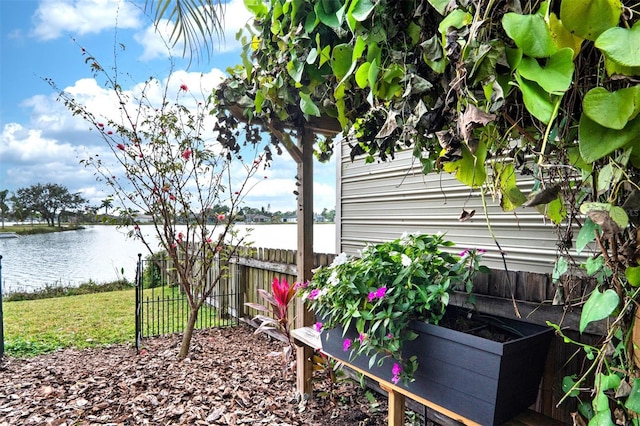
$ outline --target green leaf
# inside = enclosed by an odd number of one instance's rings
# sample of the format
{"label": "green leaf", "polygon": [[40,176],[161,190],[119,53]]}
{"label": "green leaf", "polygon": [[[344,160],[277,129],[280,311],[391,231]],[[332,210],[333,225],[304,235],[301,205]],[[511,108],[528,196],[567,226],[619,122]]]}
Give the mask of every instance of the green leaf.
{"label": "green leaf", "polygon": [[631,391],[625,403],[625,408],[626,408],[636,413],[640,414],[640,378],[634,378]]}
{"label": "green leaf", "polygon": [[475,156],[471,153],[465,145],[462,146],[462,159],[452,162],[445,163],[443,169],[447,172],[456,174],[456,179],[468,186],[473,188],[481,186],[486,181],[486,172],[484,162],[486,160],[487,148],[487,144],[483,141],[479,141]]}
{"label": "green leaf", "polygon": [[562,381],[562,390],[565,394],[566,393],[570,391],[569,396],[574,397],[579,395],[579,390],[577,389],[570,390],[574,387],[575,383],[575,376],[565,376]]}
{"label": "green leaf", "polygon": [[626,228],[629,224],[629,220],[628,216],[623,208],[618,206],[612,206],[609,212],[611,219],[622,229]]}
{"label": "green leaf", "polygon": [[595,46],[602,51],[607,58],[621,65],[628,67],[640,67],[640,25],[636,22],[631,29],[619,27],[611,28],[601,34],[595,42]]}
{"label": "green leaf", "polygon": [[564,202],[560,196],[558,196],[550,202],[546,204],[541,204],[536,206],[536,209],[550,219],[554,224],[558,225],[566,218],[567,214],[566,207]]}
{"label": "green leaf", "polygon": [[549,17],[549,26],[554,40],[559,49],[567,47],[573,49],[573,59],[577,56],[581,49],[581,46],[583,39],[570,32],[562,23],[562,21],[552,12]]}
{"label": "green leaf", "polygon": [[607,75],[612,76],[617,74],[621,75],[630,76],[640,76],[640,67],[626,67],[615,62],[605,57],[605,68]]}
{"label": "green leaf", "polygon": [[286,68],[288,73],[292,79],[298,83],[302,82],[301,81],[304,69],[304,62],[295,58],[287,63]]}
{"label": "green leaf", "polygon": [[369,69],[368,76],[369,85],[372,90],[376,87],[376,83],[379,72],[380,72],[379,61],[378,59],[374,59],[371,63],[371,65]]}
{"label": "green leaf", "polygon": [[525,105],[528,111],[536,118],[546,124],[550,122],[553,116],[555,96],[551,95],[535,82],[523,79],[517,72],[515,76],[522,94]]}
{"label": "green leaf", "polygon": [[580,153],[583,159],[587,162],[594,162],[617,150],[628,145],[638,145],[640,133],[640,118],[636,118],[628,122],[626,126],[620,130],[610,129],[600,125],[589,118],[585,113],[580,118],[578,133]]}
{"label": "green leaf", "polygon": [[619,304],[619,298],[616,292],[612,289],[608,289],[603,292],[597,290],[594,290],[582,309],[579,329],[581,334],[591,322],[602,320],[606,318],[612,314]]}
{"label": "green leaf", "polygon": [[332,51],[331,60],[331,65],[334,75],[339,82],[347,75],[350,70],[352,65],[352,61],[353,49],[349,44],[339,44],[334,47]]}
{"label": "green leaf", "polygon": [[583,111],[590,119],[602,126],[611,129],[622,130],[630,120],[636,117],[640,111],[640,86],[632,86],[634,87],[624,88],[611,93],[602,87],[595,87],[585,94],[583,101]]}
{"label": "green leaf", "polygon": [[597,412],[591,419],[588,424],[588,426],[615,426],[611,419],[611,410],[607,407],[606,409]]}
{"label": "green leaf", "polygon": [[552,281],[555,283],[559,280],[561,276],[567,272],[568,268],[568,263],[565,257],[559,257],[555,263],[552,275]]}
{"label": "green leaf", "polygon": [[573,56],[573,51],[569,48],[564,48],[559,50],[548,59],[544,67],[540,66],[537,60],[533,58],[527,57],[522,58],[517,70],[522,77],[528,80],[537,82],[541,88],[550,93],[563,93],[569,88],[572,82],[574,69]]}
{"label": "green leaf", "polygon": [[595,235],[596,225],[591,219],[587,218],[582,226],[576,239],[576,250],[579,255],[585,247],[591,242],[595,240]]}
{"label": "green leaf", "polygon": [[265,3],[261,0],[244,0],[244,5],[246,9],[253,13],[256,17],[260,18],[267,14],[269,10]]}
{"label": "green leaf", "polygon": [[592,276],[602,269],[604,265],[605,264],[604,259],[601,255],[596,257],[592,257],[588,258],[585,264],[585,266],[586,272],[588,276]]}
{"label": "green leaf", "polygon": [[521,205],[526,201],[526,197],[518,187],[516,177],[515,168],[512,163],[495,162],[493,166],[495,176],[496,174],[499,184],[499,189],[502,195],[500,202],[503,211],[512,211]]}
{"label": "green leaf", "polygon": [[347,12],[347,21],[351,30],[355,30],[356,22],[360,22],[364,21],[369,17],[370,13],[374,10],[375,6],[370,0],[352,0],[352,1]]}
{"label": "green leaf", "polygon": [[513,39],[518,47],[522,50],[524,54],[535,58],[543,58],[551,56],[557,51],[557,47],[548,28],[543,16],[538,14],[528,15],[523,15],[511,12],[505,14],[502,21],[503,27],[508,36]]}
{"label": "green leaf", "polygon": [[580,37],[594,41],[606,30],[617,25],[619,21],[622,10],[622,3],[618,0],[563,0],[560,5],[560,18],[567,29]]}
{"label": "green leaf", "polygon": [[640,286],[640,266],[635,266],[637,267],[628,267],[625,271],[625,275],[627,279],[627,280],[631,286],[636,287]]}
{"label": "green leaf", "polygon": [[303,113],[319,117],[320,115],[320,111],[316,104],[311,100],[310,95],[300,92],[300,107]]}
{"label": "green leaf", "polygon": [[346,4],[339,0],[325,0],[316,2],[314,9],[315,13],[320,21],[324,24],[334,29],[338,29],[342,25]]}
{"label": "green leaf", "polygon": [[602,168],[598,174],[596,186],[598,193],[602,193],[606,192],[612,188],[620,181],[623,176],[623,170],[618,166],[609,163],[602,167]]}
{"label": "green leaf", "polygon": [[440,23],[438,27],[439,33],[444,35],[449,27],[453,27],[459,29],[470,24],[472,22],[473,18],[471,14],[462,10],[456,8],[445,17]]}
{"label": "green leaf", "polygon": [[432,7],[437,10],[439,14],[445,16],[447,6],[449,5],[450,1],[451,0],[428,0]]}
{"label": "green leaf", "polygon": [[359,88],[363,89],[367,87],[368,83],[369,70],[371,65],[368,61],[359,66],[356,72],[355,77],[356,83]]}

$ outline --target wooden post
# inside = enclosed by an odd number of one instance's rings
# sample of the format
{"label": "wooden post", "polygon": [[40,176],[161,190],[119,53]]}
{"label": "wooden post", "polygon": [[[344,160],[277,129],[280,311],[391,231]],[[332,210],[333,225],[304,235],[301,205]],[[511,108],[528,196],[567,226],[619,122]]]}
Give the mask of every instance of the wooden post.
{"label": "wooden post", "polygon": [[[297,278],[300,283],[311,279],[314,266],[313,239],[313,147],[314,135],[312,131],[305,128],[298,143],[302,152],[302,161],[297,164],[297,169],[299,184],[297,202],[297,237],[298,241],[297,262]],[[311,358],[313,354],[313,350],[309,346],[297,347],[297,392],[301,397],[310,396],[312,392],[312,371],[313,367]],[[312,325],[315,321],[313,313],[309,312],[301,298],[296,298],[296,328]]]}
{"label": "wooden post", "polygon": [[395,390],[394,388],[385,386],[381,381],[379,386],[384,390],[388,392],[388,426],[400,426],[404,425],[405,407],[405,396],[401,393]]}

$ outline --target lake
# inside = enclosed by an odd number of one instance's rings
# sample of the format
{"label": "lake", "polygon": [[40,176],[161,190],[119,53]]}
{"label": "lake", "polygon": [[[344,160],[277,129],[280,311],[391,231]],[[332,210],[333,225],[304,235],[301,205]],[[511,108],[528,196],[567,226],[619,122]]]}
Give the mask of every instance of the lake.
{"label": "lake", "polygon": [[[9,239],[0,239],[0,255],[2,255],[2,267],[1,274],[3,291],[31,291],[42,287],[46,284],[52,285],[75,286],[90,280],[100,283],[117,280],[123,276],[132,281],[135,276],[135,268],[139,253],[147,255],[149,250],[139,241],[126,237],[125,231],[113,226],[88,226],[83,230],[25,236]],[[250,226],[238,224],[235,228],[242,234],[248,227],[253,228],[248,238],[257,247],[288,249],[296,249],[297,241],[297,224],[257,224]],[[314,224],[314,251],[321,253],[335,253],[335,224]],[[151,226],[142,226],[141,230],[147,236],[153,235]],[[150,236],[149,241],[156,241]]]}

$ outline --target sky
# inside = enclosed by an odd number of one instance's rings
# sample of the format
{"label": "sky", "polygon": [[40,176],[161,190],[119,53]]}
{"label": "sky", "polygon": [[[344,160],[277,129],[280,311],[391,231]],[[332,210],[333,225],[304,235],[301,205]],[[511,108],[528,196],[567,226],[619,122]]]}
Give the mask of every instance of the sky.
{"label": "sky", "polygon": [[[149,16],[144,10],[144,0],[0,0],[0,190],[7,189],[11,192],[40,183],[53,183],[67,187],[71,193],[79,192],[93,207],[109,196],[109,188],[97,181],[93,171],[79,162],[91,155],[98,155],[102,158],[114,157],[105,141],[98,137],[87,122],[73,116],[58,99],[58,93],[45,81],[50,78],[59,89],[70,93],[97,114],[111,117],[108,106],[111,95],[99,79],[95,79],[85,60],[82,49],[98,59],[104,67],[116,64],[120,72],[128,74],[123,90],[132,92],[151,75],[175,90],[174,97],[179,95],[179,87],[183,84],[190,88],[212,89],[226,74],[226,69],[241,63],[239,42],[234,39],[238,29],[245,26],[250,17],[241,0],[232,0],[225,6],[225,40],[214,41],[215,53],[192,61],[182,58],[182,49],[177,45],[171,53],[165,42],[169,25],[160,25],[160,32],[156,31]],[[296,163],[286,153],[275,157],[271,167],[259,173],[262,181],[245,197],[246,206],[285,211],[295,210]],[[324,208],[335,209],[335,163],[333,159],[328,165],[314,163],[314,210],[319,213]],[[171,64],[170,56],[174,58],[173,72],[169,80]]]}

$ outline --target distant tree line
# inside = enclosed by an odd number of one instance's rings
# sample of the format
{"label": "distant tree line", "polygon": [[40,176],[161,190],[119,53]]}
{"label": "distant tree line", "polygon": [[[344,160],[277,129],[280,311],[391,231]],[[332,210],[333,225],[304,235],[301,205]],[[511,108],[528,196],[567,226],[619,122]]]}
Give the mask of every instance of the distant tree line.
{"label": "distant tree line", "polygon": [[[93,220],[101,211],[106,217],[113,206],[113,198],[107,198],[102,200],[99,206],[92,207],[88,205],[88,201],[78,193],[72,193],[64,186],[52,183],[42,184],[38,183],[29,187],[17,189],[11,196],[7,189],[0,190],[0,214],[3,229],[6,217],[19,222],[24,222],[36,218],[46,221],[49,226],[55,226],[56,220],[59,227],[65,216],[72,215],[77,218],[81,217],[85,220]],[[271,208],[268,204],[266,207],[244,207],[239,210],[236,220],[244,221],[247,216],[259,215],[264,217],[270,222],[281,222],[287,218],[296,217],[296,210],[271,212]],[[335,209],[324,208],[321,213],[315,216],[327,222],[333,222],[335,218]],[[229,211],[228,205],[216,204],[208,215],[214,218],[221,214],[227,215]],[[90,217],[85,216],[90,213]]]}
{"label": "distant tree line", "polygon": [[[4,227],[5,218],[9,213],[15,221],[23,222],[36,216],[40,219],[46,221],[47,225],[51,226],[55,226],[56,220],[59,227],[61,226],[62,217],[71,214],[75,215],[84,213],[87,202],[79,193],[72,193],[64,186],[52,183],[42,184],[38,183],[29,187],[18,189],[12,196],[8,196],[9,193],[7,189],[0,191],[0,210],[2,217],[2,226]],[[11,209],[7,203],[7,202],[11,203]]]}

